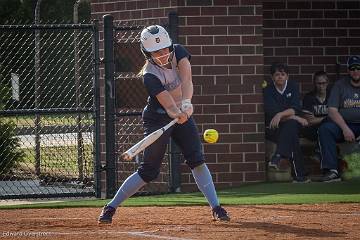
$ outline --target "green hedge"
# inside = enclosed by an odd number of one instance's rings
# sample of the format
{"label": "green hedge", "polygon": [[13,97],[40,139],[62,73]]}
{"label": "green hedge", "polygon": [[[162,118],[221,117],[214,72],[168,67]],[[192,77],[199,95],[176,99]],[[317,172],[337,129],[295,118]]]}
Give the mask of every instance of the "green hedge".
{"label": "green hedge", "polygon": [[19,162],[23,160],[24,152],[19,148],[20,146],[19,138],[16,137],[15,132],[15,124],[8,122],[4,123],[0,121],[0,175],[8,174],[11,170],[15,168]]}
{"label": "green hedge", "polygon": [[353,153],[346,155],[344,158],[346,162],[345,170],[343,174],[344,179],[348,180],[349,179],[356,178],[360,178],[360,153],[356,152],[353,152]]}

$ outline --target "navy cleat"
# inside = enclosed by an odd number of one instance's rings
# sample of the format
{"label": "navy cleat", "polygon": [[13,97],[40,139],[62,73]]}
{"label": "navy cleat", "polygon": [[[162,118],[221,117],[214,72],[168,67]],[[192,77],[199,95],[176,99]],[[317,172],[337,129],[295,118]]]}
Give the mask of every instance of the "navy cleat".
{"label": "navy cleat", "polygon": [[110,206],[106,205],[105,205],[98,219],[98,223],[101,224],[111,224],[112,222],[112,218],[116,211],[116,209]]}
{"label": "navy cleat", "polygon": [[220,206],[218,206],[212,209],[212,211],[213,217],[215,221],[230,221],[230,218],[226,210]]}

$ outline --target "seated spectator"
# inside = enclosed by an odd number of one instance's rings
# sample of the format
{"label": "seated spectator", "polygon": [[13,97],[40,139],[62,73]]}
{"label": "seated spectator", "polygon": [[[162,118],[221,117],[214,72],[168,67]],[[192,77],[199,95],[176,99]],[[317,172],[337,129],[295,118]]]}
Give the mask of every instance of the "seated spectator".
{"label": "seated spectator", "polygon": [[[303,117],[307,120],[309,124],[306,128],[302,129],[303,136],[311,141],[317,142],[318,138],[317,132],[320,125],[323,121],[325,121],[328,114],[327,100],[329,95],[328,92],[328,84],[329,82],[327,74],[323,71],[319,71],[314,74],[313,81],[314,85],[314,89],[306,94],[303,99]],[[320,153],[319,146],[316,146],[315,151],[315,155],[311,157],[313,157],[316,161],[320,161]]]}
{"label": "seated spectator", "polygon": [[318,130],[321,155],[321,168],[323,171],[323,175],[320,181],[327,182],[341,181],[336,148],[336,142],[354,142],[360,135],[360,56],[351,56],[348,60],[348,76],[336,82],[332,88],[328,103],[329,121],[322,124]]}
{"label": "seated spectator", "polygon": [[289,80],[288,69],[285,64],[275,63],[271,67],[271,74],[273,82],[264,88],[264,104],[266,131],[266,138],[276,143],[276,151],[269,163],[269,167],[278,169],[283,167],[284,163],[291,164],[292,170],[292,174],[294,182],[309,182],[305,175],[304,163],[299,141],[299,131],[303,126],[307,126],[307,120],[298,116],[301,111],[300,96],[298,85],[294,82]]}

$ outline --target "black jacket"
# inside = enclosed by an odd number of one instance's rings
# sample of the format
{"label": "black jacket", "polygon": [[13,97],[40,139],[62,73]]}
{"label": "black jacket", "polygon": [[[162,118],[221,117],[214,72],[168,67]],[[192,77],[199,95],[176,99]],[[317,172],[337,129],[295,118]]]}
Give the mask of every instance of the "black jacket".
{"label": "black jacket", "polygon": [[272,118],[278,113],[290,108],[294,109],[296,114],[300,114],[301,108],[301,103],[299,89],[298,85],[295,81],[288,80],[287,85],[285,90],[282,95],[276,90],[275,85],[271,82],[266,88],[265,86],[263,94],[264,100],[265,124],[268,126]]}

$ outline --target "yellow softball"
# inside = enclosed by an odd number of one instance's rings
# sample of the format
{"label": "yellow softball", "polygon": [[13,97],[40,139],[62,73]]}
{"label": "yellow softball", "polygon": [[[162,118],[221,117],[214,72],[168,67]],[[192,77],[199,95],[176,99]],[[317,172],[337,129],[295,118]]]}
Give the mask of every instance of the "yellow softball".
{"label": "yellow softball", "polygon": [[204,140],[208,143],[216,143],[219,137],[218,131],[214,129],[207,129],[206,131],[205,129],[203,136]]}
{"label": "yellow softball", "polygon": [[266,88],[267,86],[268,85],[266,80],[264,80],[261,85],[263,87],[261,88]]}

